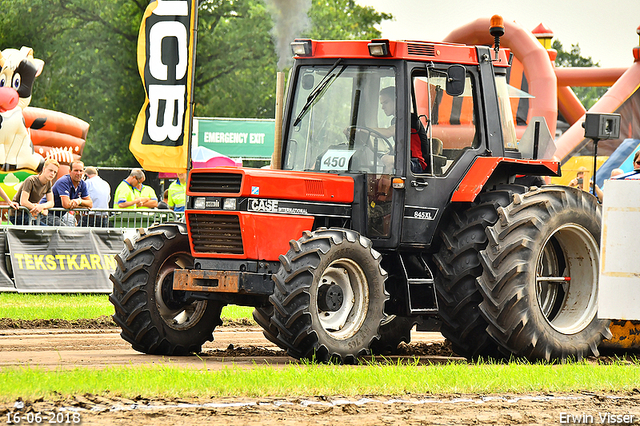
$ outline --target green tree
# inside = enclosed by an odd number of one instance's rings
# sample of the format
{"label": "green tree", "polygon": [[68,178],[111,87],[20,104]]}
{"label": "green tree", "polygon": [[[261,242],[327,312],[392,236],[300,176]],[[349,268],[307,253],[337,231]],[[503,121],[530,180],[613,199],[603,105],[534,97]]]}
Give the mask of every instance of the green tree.
{"label": "green tree", "polygon": [[205,0],[200,4],[196,64],[195,116],[268,118],[274,117],[273,93],[275,89],[276,61],[273,42],[270,33],[272,21],[263,3],[259,1],[235,1]]}
{"label": "green tree", "polygon": [[317,39],[341,40],[358,39],[375,39],[381,37],[381,33],[375,26],[386,20],[394,19],[391,14],[376,11],[373,7],[365,7],[357,5],[354,0],[335,0],[331,1],[321,0],[314,0],[308,15],[311,22],[311,27],[304,36]]}
{"label": "green tree", "polygon": [[[273,118],[275,113],[275,89],[278,58],[271,32],[273,21],[263,1],[246,1],[224,2],[217,0],[208,0],[201,3],[199,10],[199,25],[196,74],[195,116]],[[314,0],[308,13],[310,28],[300,36],[321,39],[368,39],[380,37],[380,31],[374,27],[383,21],[393,17],[389,14],[376,12],[373,8],[359,6],[352,0]]]}
{"label": "green tree", "polygon": [[144,91],[139,79],[136,61],[137,30],[147,2],[128,0],[113,0],[106,2],[95,0],[4,0],[1,6],[4,12],[0,18],[0,44],[1,48],[26,46],[33,47],[35,56],[45,61],[43,72],[36,80],[31,105],[67,113],[83,119],[91,125],[83,156],[87,164],[119,166],[132,166],[137,163],[127,147],[137,114],[144,98]]}
{"label": "green tree", "polygon": [[[0,0],[0,49],[25,46],[33,47],[36,57],[45,60],[44,72],[36,80],[31,105],[63,112],[79,117],[91,124],[83,157],[87,164],[129,167],[137,165],[128,148],[129,140],[139,111],[144,101],[144,91],[138,72],[136,59],[137,39],[140,23],[149,1],[140,0]],[[199,9],[195,88],[195,116],[270,118],[274,117],[275,101],[274,97],[277,59],[271,34],[272,20],[262,0],[199,0]],[[367,38],[380,37],[375,25],[392,16],[356,5],[352,0],[314,0],[309,13],[311,25],[307,35],[319,38]]]}
{"label": "green tree", "polygon": [[[555,39],[552,44],[552,48],[556,50],[558,54],[555,62],[556,66],[563,67],[600,67],[599,63],[593,61],[591,57],[583,57],[578,44],[572,45],[570,51],[565,51],[561,42]],[[571,87],[576,95],[588,111],[607,91],[609,87]]]}

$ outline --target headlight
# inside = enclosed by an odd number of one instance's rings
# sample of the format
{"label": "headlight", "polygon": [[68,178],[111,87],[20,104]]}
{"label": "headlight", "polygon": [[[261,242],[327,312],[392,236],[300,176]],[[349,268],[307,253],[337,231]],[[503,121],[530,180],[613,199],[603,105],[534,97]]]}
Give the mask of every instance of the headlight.
{"label": "headlight", "polygon": [[291,43],[291,47],[293,55],[302,56],[310,56],[312,53],[312,44],[310,39],[296,39]]}
{"label": "headlight", "polygon": [[206,198],[204,197],[196,197],[194,200],[194,205],[193,203],[194,209],[205,209],[206,202]]}
{"label": "headlight", "polygon": [[224,201],[223,205],[223,209],[226,210],[234,210],[236,209],[237,201],[235,198],[226,198]]}
{"label": "headlight", "polygon": [[372,40],[372,42],[368,43],[368,47],[370,55],[377,57],[390,56],[390,49],[388,40]]}

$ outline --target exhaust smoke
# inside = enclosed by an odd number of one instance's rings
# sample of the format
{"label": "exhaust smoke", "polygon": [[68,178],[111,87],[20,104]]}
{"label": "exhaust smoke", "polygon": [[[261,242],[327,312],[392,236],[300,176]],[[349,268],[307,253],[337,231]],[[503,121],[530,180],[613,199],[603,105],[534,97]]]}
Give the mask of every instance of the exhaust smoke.
{"label": "exhaust smoke", "polygon": [[307,12],[311,5],[311,0],[265,0],[268,10],[272,17],[274,24],[272,31],[279,60],[277,66],[280,71],[292,63],[292,54],[290,48],[290,43],[306,29],[309,23]]}

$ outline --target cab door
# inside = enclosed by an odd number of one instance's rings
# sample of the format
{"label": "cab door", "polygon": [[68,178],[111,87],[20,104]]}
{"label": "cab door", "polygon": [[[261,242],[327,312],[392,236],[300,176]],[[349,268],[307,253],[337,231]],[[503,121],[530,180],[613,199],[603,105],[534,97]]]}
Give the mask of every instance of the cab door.
{"label": "cab door", "polygon": [[472,70],[464,69],[464,89],[461,95],[455,96],[447,93],[447,66],[426,68],[423,64],[414,68],[410,74],[411,87],[410,106],[412,113],[417,114],[426,130],[427,136],[427,146],[422,154],[428,166],[425,170],[417,171],[409,166],[413,155],[411,151],[405,160],[408,166],[406,170],[405,201],[403,214],[402,243],[419,246],[428,246],[432,241],[436,228],[444,213],[444,207],[448,205],[451,196],[473,161],[482,152],[483,128],[478,126],[481,106],[477,101],[478,88],[477,79]]}

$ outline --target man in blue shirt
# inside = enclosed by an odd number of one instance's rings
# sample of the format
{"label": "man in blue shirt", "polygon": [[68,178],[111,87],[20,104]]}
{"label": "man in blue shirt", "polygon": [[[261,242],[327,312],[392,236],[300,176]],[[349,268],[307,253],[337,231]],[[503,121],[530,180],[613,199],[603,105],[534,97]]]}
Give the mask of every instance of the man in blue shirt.
{"label": "man in blue shirt", "polygon": [[[70,173],[60,178],[54,185],[52,189],[54,200],[54,207],[70,210],[77,208],[92,208],[93,203],[89,195],[87,187],[85,182],[82,178],[84,173],[84,164],[80,161],[73,161],[70,165]],[[70,211],[62,217],[62,222],[69,226],[76,226],[76,221],[74,212]]]}
{"label": "man in blue shirt", "polygon": [[[109,205],[111,197],[111,188],[109,184],[98,175],[98,170],[94,167],[86,167],[85,171],[86,179],[85,181],[89,195],[93,203],[93,209],[109,209]],[[88,213],[88,215],[83,217],[82,224],[83,227],[108,227],[108,212],[104,211],[93,211]]]}

